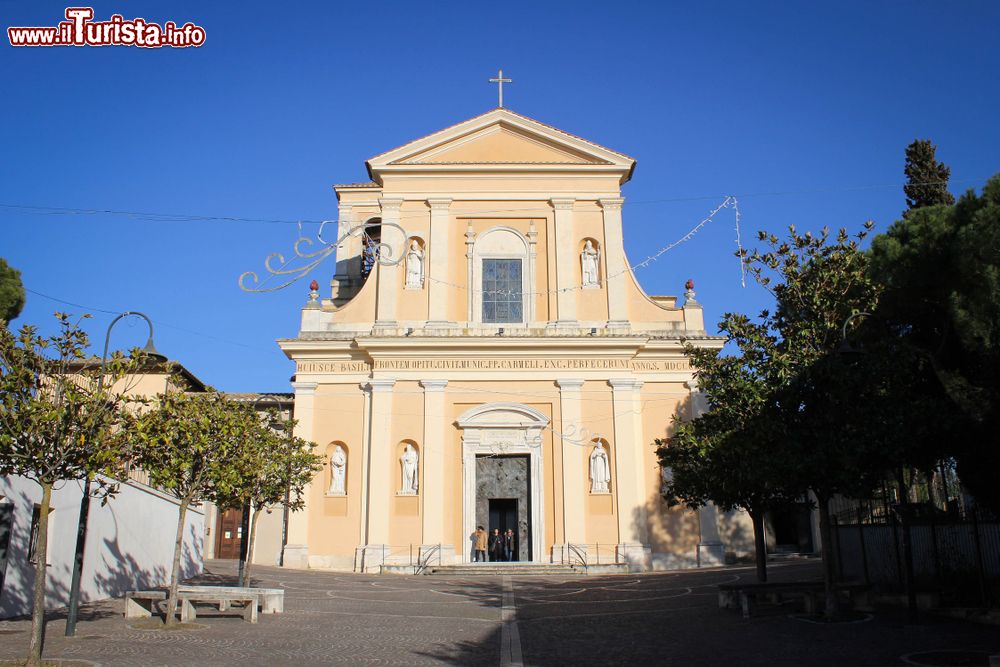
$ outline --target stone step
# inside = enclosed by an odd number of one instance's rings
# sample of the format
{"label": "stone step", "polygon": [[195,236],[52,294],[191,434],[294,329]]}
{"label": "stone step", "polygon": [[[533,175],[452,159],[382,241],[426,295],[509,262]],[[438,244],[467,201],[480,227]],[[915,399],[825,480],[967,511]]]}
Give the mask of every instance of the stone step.
{"label": "stone step", "polygon": [[484,563],[480,564],[445,565],[428,567],[427,574],[442,576],[488,576],[509,575],[513,576],[534,575],[580,575],[585,574],[584,570],[571,565],[542,563]]}

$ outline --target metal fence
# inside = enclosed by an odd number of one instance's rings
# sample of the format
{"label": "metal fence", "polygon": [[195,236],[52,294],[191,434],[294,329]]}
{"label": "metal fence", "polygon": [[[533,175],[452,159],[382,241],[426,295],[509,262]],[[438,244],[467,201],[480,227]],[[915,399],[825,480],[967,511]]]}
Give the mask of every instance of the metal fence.
{"label": "metal fence", "polygon": [[1000,521],[987,512],[970,504],[952,504],[946,512],[931,502],[894,504],[890,493],[880,497],[863,501],[838,500],[832,514],[832,542],[837,576],[843,581],[864,582],[883,592],[903,592],[906,585],[906,545],[908,540],[912,555],[913,581],[915,590],[939,595],[941,604],[958,606],[973,605],[1000,605]]}

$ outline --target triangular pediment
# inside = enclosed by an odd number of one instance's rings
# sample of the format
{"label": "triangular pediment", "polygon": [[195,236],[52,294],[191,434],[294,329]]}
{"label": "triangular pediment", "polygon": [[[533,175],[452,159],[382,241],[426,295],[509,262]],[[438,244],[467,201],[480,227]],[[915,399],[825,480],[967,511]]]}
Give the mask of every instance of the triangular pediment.
{"label": "triangular pediment", "polygon": [[391,164],[609,164],[609,162],[538,135],[529,133],[501,122],[491,125],[403,159],[396,160]]}
{"label": "triangular pediment", "polygon": [[373,180],[380,182],[382,173],[417,171],[455,170],[494,171],[551,169],[614,172],[620,173],[622,182],[626,181],[635,163],[632,158],[508,110],[500,108],[414,141],[372,158],[367,164]]}

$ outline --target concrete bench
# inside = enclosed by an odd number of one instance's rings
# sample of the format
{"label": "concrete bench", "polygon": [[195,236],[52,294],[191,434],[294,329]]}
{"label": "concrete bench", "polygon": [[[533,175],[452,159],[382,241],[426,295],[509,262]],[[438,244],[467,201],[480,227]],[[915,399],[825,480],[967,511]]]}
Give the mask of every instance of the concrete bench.
{"label": "concrete bench", "polygon": [[144,618],[151,617],[154,606],[157,602],[165,600],[168,597],[166,591],[158,590],[152,590],[148,591],[130,591],[126,592],[124,597],[125,605],[125,618]]}
{"label": "concrete bench", "polygon": [[[180,617],[182,622],[193,622],[198,616],[193,602],[212,602],[219,606],[220,611],[226,611],[232,603],[244,603],[243,618],[252,624],[258,622],[258,607],[261,603],[262,595],[249,589],[234,588],[230,591],[218,590],[219,587],[201,587],[209,590],[178,590],[178,600],[180,604]],[[166,590],[153,590],[149,591],[130,591],[125,593],[125,618],[138,618],[151,617],[154,605],[167,599],[168,595]]]}
{"label": "concrete bench", "polygon": [[[803,606],[806,613],[816,613],[825,594],[825,584],[821,581],[801,582],[753,583],[719,584],[719,608],[739,608],[744,618],[750,618],[757,598],[764,598],[776,604],[787,598],[799,598],[803,600]],[[870,587],[863,584],[838,583],[833,586],[837,593],[847,592],[856,608],[863,610],[870,609],[869,597]]]}
{"label": "concrete bench", "polygon": [[[181,585],[177,588],[179,592],[188,593],[212,593],[216,592],[226,594],[255,593],[260,597],[261,613],[266,614],[283,613],[284,589],[242,587]],[[224,612],[228,607],[228,600],[221,600],[219,609]]]}
{"label": "concrete bench", "polygon": [[[838,583],[833,585],[836,593],[846,593],[850,599],[852,607],[858,611],[873,611],[871,599],[871,586],[865,584],[845,583]],[[818,591],[812,590],[805,592],[803,596],[804,604],[804,611],[811,614],[818,613],[824,605],[825,588]]]}
{"label": "concrete bench", "polygon": [[258,623],[258,608],[262,597],[257,593],[249,592],[249,589],[236,589],[236,592],[222,592],[217,590],[203,591],[178,591],[178,596],[181,606],[181,622],[193,622],[198,616],[193,602],[209,602],[217,604],[220,610],[226,611],[232,603],[244,603],[243,618],[250,623]]}

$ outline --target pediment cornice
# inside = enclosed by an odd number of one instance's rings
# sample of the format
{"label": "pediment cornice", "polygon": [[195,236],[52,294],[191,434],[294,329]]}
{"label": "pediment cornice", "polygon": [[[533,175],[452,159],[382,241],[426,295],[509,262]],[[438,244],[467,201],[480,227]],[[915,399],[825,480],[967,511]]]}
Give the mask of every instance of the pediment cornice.
{"label": "pediment cornice", "polygon": [[384,175],[412,173],[487,173],[536,172],[618,173],[621,184],[630,179],[636,161],[630,157],[504,108],[499,108],[431,134],[371,158],[366,165],[373,181],[380,184]]}

